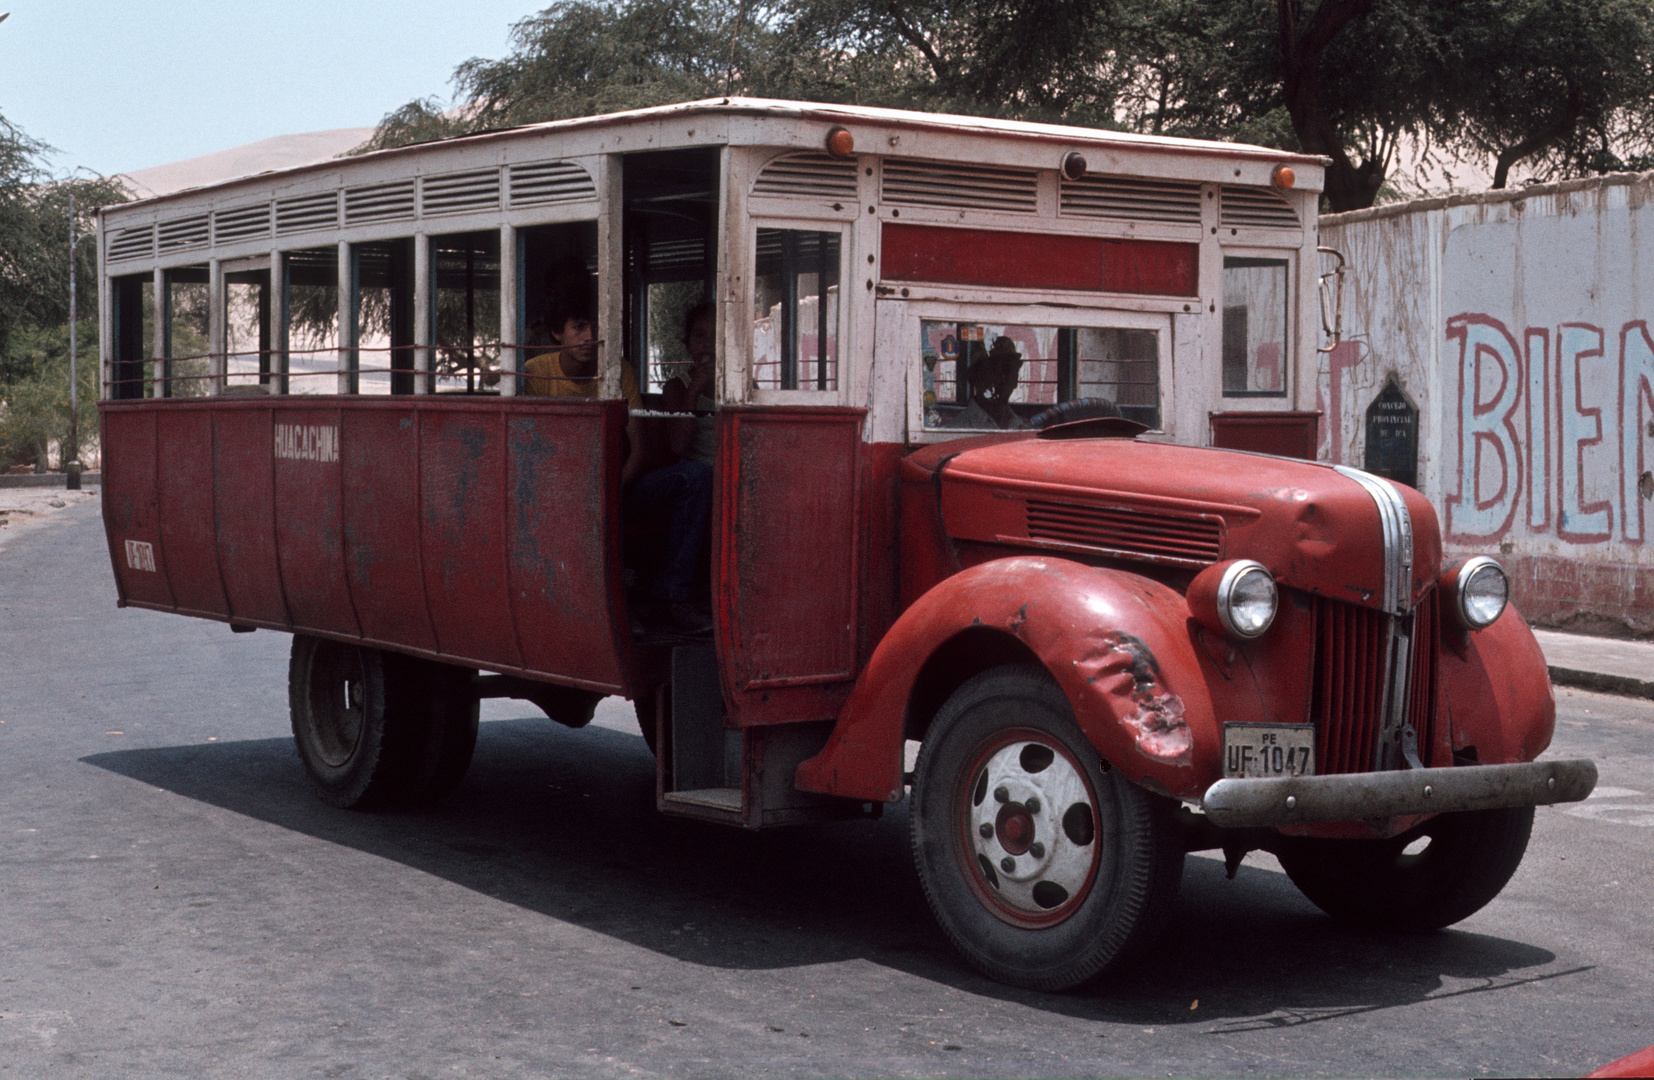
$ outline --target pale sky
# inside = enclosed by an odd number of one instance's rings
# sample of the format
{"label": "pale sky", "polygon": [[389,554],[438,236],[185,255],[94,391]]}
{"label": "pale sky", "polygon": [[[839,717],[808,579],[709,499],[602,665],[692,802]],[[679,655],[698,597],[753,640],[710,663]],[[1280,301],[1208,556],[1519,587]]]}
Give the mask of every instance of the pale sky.
{"label": "pale sky", "polygon": [[60,174],[81,165],[106,175],[175,162],[279,135],[374,125],[388,112],[415,97],[434,95],[448,101],[453,68],[473,56],[500,58],[508,52],[510,25],[546,6],[547,0],[293,0],[0,0],[0,10],[11,14],[0,26],[0,114],[34,138],[58,148],[51,162]]}

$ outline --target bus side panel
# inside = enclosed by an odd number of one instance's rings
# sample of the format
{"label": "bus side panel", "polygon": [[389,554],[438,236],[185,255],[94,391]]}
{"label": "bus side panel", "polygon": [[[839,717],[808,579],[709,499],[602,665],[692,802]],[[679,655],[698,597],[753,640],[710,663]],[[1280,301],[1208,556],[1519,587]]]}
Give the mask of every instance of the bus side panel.
{"label": "bus side panel", "polygon": [[502,413],[432,407],[420,409],[420,475],[425,591],[442,652],[481,666],[520,668],[521,663],[506,580],[505,511],[505,461]]}
{"label": "bus side panel", "polygon": [[102,450],[104,487],[103,499],[106,530],[122,602],[169,609],[176,607],[164,570],[165,552],[160,532],[156,485],[157,455],[156,412],[105,406],[103,412]]}
{"label": "bus side panel", "polygon": [[283,408],[277,414],[273,436],[276,530],[279,570],[294,628],[358,637],[359,629],[346,584],[341,523],[340,408]]}
{"label": "bus side panel", "polygon": [[232,618],[276,626],[291,626],[277,571],[272,454],[272,409],[264,405],[227,407],[220,405],[214,412],[215,496],[217,549]]}
{"label": "bus side panel", "polygon": [[419,541],[417,416],[414,409],[363,404],[348,408],[343,414],[343,524],[346,574],[362,632],[370,640],[428,651],[438,650],[427,607]]}
{"label": "bus side panel", "polygon": [[[722,414],[716,519],[718,534],[714,595],[720,598],[722,666],[741,724],[828,718],[839,699],[821,688],[850,681],[855,673],[858,607],[858,524],[862,410],[835,408],[774,407],[727,409]],[[764,708],[767,699],[788,703],[783,713]],[[811,700],[819,701],[820,710],[808,709]]]}
{"label": "bus side panel", "polygon": [[162,450],[157,477],[159,513],[167,557],[166,572],[178,612],[228,619],[230,613],[218,560],[215,504],[215,460],[213,410],[199,406],[157,412],[157,439]]}
{"label": "bus side panel", "polygon": [[622,598],[618,593],[618,507],[609,496],[611,470],[618,469],[621,422],[618,411],[592,406],[584,414],[542,413],[507,417],[508,477],[508,530],[510,591],[526,668],[605,688],[619,688],[624,683],[615,631],[626,626]]}

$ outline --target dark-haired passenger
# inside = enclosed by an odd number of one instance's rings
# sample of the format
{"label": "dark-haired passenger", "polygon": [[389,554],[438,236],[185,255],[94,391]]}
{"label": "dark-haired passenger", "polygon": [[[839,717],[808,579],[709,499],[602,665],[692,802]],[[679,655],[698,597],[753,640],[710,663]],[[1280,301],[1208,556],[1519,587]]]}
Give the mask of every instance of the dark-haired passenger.
{"label": "dark-haired passenger", "polygon": [[[648,590],[651,607],[644,620],[682,633],[699,634],[711,630],[710,612],[691,602],[691,585],[705,545],[712,498],[712,464],[686,457],[663,467],[645,471],[649,463],[643,426],[637,414],[643,406],[631,365],[621,364],[621,394],[629,408],[621,481],[623,515],[629,519],[665,516],[667,527],[665,552]],[[588,278],[585,282],[566,282],[552,296],[543,335],[552,349],[526,360],[524,367],[526,393],[539,396],[592,398],[601,396],[601,371],[598,359]]]}

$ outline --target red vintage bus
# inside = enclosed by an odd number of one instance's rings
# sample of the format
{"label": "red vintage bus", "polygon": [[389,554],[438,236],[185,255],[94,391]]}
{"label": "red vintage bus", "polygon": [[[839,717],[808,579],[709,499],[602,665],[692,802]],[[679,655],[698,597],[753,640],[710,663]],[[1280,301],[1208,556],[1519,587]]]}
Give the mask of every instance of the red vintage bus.
{"label": "red vintage bus", "polygon": [[1523,856],[1536,804],[1585,798],[1596,778],[1589,761],[1534,761],[1550,742],[1555,710],[1543,658],[1490,558],[1445,563],[1435,512],[1417,492],[1363,472],[1275,454],[1211,449],[1214,433],[1266,432],[1263,448],[1313,457],[1315,413],[1318,159],[1254,147],[889,110],[731,99],[559,122],[379,152],[107,208],[101,219],[104,509],[120,603],[292,633],[291,712],[297,747],[322,796],[340,806],[386,806],[438,799],[465,775],[483,696],[520,696],[578,728],[605,694],[631,698],[656,756],[660,811],[753,828],[874,813],[908,797],[916,868],[940,924],[972,964],[1007,983],[1058,990],[1115,967],[1153,942],[1191,850],[1272,850],[1304,893],[1334,916],[1370,925],[1431,929],[1464,918],[1496,896]]}

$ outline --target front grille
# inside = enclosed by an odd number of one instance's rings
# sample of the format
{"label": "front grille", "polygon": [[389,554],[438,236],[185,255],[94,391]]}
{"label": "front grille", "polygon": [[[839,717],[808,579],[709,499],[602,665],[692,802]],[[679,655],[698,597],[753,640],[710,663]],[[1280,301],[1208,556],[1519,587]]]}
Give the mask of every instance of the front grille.
{"label": "front grille", "polygon": [[1318,774],[1365,772],[1373,769],[1382,716],[1390,617],[1383,612],[1319,598],[1316,607],[1316,662],[1311,716],[1316,728]]}
{"label": "front grille", "polygon": [[[1315,606],[1316,650],[1310,717],[1316,728],[1318,773],[1333,774],[1372,771],[1378,767],[1378,743],[1384,723],[1384,696],[1389,674],[1387,667],[1393,616],[1374,609],[1318,598]],[[1421,764],[1429,767],[1434,735],[1435,673],[1440,633],[1435,590],[1430,591],[1412,615],[1398,617],[1413,621],[1410,673],[1406,694],[1406,720],[1416,730]]]}
{"label": "front grille", "polygon": [[1026,527],[1029,538],[1092,548],[1111,554],[1120,554],[1173,565],[1203,567],[1220,559],[1223,529],[1218,519],[1176,515],[1142,508],[1101,506],[1030,499],[1026,504]]}

